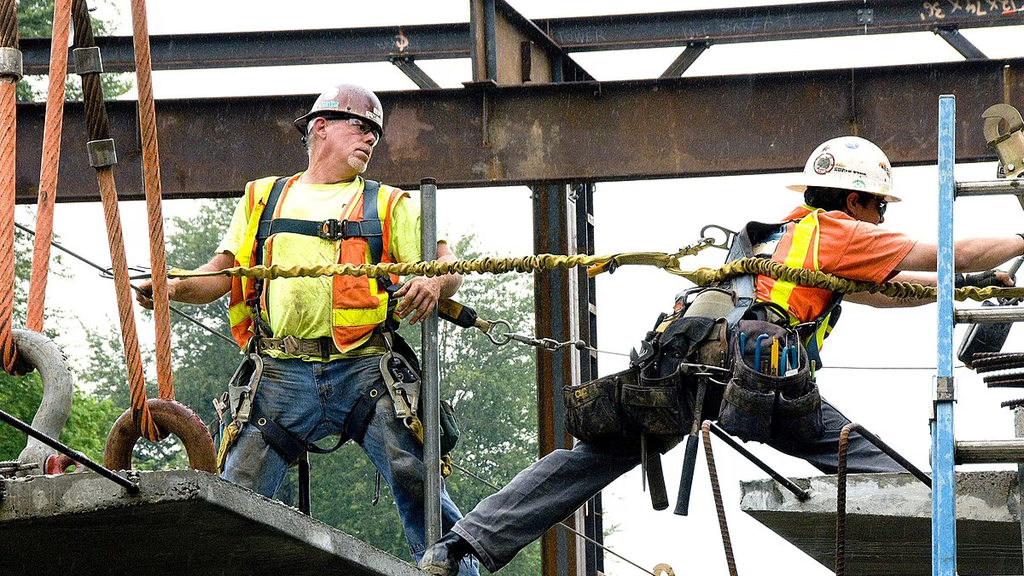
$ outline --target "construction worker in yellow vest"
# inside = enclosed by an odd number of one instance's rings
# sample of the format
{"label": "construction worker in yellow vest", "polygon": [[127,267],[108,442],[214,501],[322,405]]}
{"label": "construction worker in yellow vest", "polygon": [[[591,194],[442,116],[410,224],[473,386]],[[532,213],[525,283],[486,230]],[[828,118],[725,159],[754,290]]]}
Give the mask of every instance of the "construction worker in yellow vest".
{"label": "construction worker in yellow vest", "polygon": [[[230,319],[233,336],[243,350],[258,356],[263,368],[249,407],[248,425],[242,423],[224,455],[223,477],[271,498],[282,483],[288,466],[327,435],[356,440],[391,488],[414,560],[419,560],[425,548],[422,443],[402,419],[396,418],[395,404],[384,383],[380,360],[392,344],[390,330],[382,329],[388,317],[389,289],[398,302],[393,315],[415,324],[434,309],[439,299],[453,296],[462,283],[461,275],[410,278],[395,291],[397,278],[341,276],[282,278],[265,282],[224,276],[170,280],[168,289],[171,300],[195,304],[209,303],[230,292]],[[229,229],[212,259],[199,270],[220,270],[235,266],[265,265],[298,266],[421,261],[419,204],[404,191],[362,178],[383,132],[383,109],[376,94],[360,86],[342,83],[320,94],[309,112],[294,121],[308,152],[308,167],[294,176],[250,181],[236,207]],[[442,487],[442,528],[447,531],[462,515]],[[456,260],[445,242],[437,243],[438,261]],[[459,574],[477,576],[477,563],[468,560],[460,565]],[[144,307],[152,308],[152,301],[142,292],[137,298]]]}

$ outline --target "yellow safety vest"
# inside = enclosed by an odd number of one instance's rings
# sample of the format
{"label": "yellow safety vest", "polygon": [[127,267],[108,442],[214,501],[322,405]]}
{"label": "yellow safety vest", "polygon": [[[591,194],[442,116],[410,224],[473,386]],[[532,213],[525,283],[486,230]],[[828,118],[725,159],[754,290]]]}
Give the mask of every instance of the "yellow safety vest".
{"label": "yellow safety vest", "polygon": [[[388,295],[373,277],[335,275],[332,286],[332,336],[338,350],[346,353],[367,341],[376,327],[383,323],[387,314]],[[264,321],[268,321],[266,314],[265,290],[260,290],[256,278],[232,277],[229,316],[233,338],[244,351],[255,332],[253,312],[257,301]],[[256,236],[269,194],[277,177],[268,177],[247,183],[246,191],[247,228],[234,260],[235,267],[248,267],[256,261]],[[353,237],[335,241],[340,243],[338,264],[372,264],[365,238]],[[397,200],[408,194],[398,189],[387,192],[382,187],[378,193],[386,195],[386,209],[378,211],[383,233],[381,262],[392,262],[388,251],[392,208]],[[349,202],[339,220],[360,221],[363,217],[363,202]],[[277,217],[290,187],[302,173],[291,176],[285,185],[273,216]],[[397,282],[398,278],[394,275],[391,282]]]}

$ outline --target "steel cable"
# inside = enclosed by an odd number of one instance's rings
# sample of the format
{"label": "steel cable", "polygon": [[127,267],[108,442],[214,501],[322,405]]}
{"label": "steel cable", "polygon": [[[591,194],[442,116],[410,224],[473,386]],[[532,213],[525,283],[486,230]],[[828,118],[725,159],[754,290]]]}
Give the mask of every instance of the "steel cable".
{"label": "steel cable", "polygon": [[58,178],[63,122],[68,53],[67,49],[70,32],[71,0],[56,0],[54,7],[47,102],[46,108],[37,207],[36,232],[29,292],[26,326],[30,331],[43,332],[45,295],[48,279],[50,252],[50,240],[52,240],[54,208]]}
{"label": "steel cable", "polygon": [[[4,73],[0,78],[0,359],[6,372],[10,374],[24,373],[18,362],[18,353],[13,334],[13,324],[15,277],[14,234],[16,151],[16,76]],[[0,0],[0,48],[17,50],[18,46],[17,9],[15,0]]]}
{"label": "steel cable", "polygon": [[159,396],[166,399],[174,399],[174,390],[171,351],[171,333],[162,208],[162,195],[155,109],[152,80],[152,67],[145,0],[131,0],[137,84],[139,120],[142,145],[145,192],[150,233],[150,247],[152,278],[152,294],[156,339],[156,365]]}
{"label": "steel cable", "polygon": [[[163,437],[149,409],[146,399],[145,382],[126,261],[116,187],[112,166],[96,166],[96,172],[105,218],[127,370],[129,377],[132,418],[146,439],[156,442]],[[91,143],[109,139],[109,124],[98,73],[92,72],[82,75],[86,119]],[[76,49],[96,47],[85,0],[73,0],[72,13]]]}

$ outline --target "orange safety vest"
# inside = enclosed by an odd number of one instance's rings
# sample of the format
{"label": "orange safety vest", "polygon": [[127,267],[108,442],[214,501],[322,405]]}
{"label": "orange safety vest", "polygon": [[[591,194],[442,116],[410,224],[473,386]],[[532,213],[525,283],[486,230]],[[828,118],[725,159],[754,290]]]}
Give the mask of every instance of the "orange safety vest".
{"label": "orange safety vest", "polygon": [[[387,316],[388,296],[376,278],[365,276],[334,275],[332,289],[332,334],[335,345],[342,352],[348,352],[367,341],[376,327],[384,322]],[[264,290],[260,290],[261,284],[254,278],[232,277],[229,316],[233,338],[244,351],[255,332],[253,310],[258,300],[263,322],[269,322]],[[247,229],[235,258],[234,267],[248,267],[256,261],[256,236],[269,194],[277,177],[267,177],[246,184]],[[398,199],[409,194],[393,187],[388,193],[382,186],[378,192],[378,208],[384,201],[384,209],[378,211],[383,232],[381,262],[388,263],[392,262],[388,251],[392,208]],[[373,264],[366,239],[360,236],[333,241],[340,244],[338,264]],[[364,189],[361,185],[357,193],[340,216],[339,220],[359,221],[363,219],[363,202],[358,201]],[[290,188],[302,173],[288,178],[272,218],[277,218]],[[272,236],[265,243],[265,264],[272,264]],[[392,282],[398,282],[397,276],[392,276]]]}
{"label": "orange safety vest", "polygon": [[[833,305],[834,293],[820,288],[799,285],[794,282],[776,279],[760,274],[757,279],[757,295],[759,300],[772,302],[779,305],[789,313],[790,323],[794,325],[814,321],[824,315],[809,345],[813,345],[815,350],[820,350],[823,340],[831,330],[830,311]],[[818,256],[820,229],[818,214],[825,211],[820,209],[815,209],[799,220],[786,223],[786,229],[772,255],[772,260],[789,267],[820,271]]]}

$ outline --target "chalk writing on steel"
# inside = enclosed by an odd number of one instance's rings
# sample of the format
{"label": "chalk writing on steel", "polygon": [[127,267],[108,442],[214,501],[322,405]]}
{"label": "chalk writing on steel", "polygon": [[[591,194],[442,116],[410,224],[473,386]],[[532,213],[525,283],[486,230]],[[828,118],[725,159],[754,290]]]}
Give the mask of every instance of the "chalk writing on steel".
{"label": "chalk writing on steel", "polygon": [[937,0],[923,2],[920,17],[922,21],[941,21],[954,16],[962,18],[997,17],[1017,11],[1019,5],[1024,6],[1024,0]]}

